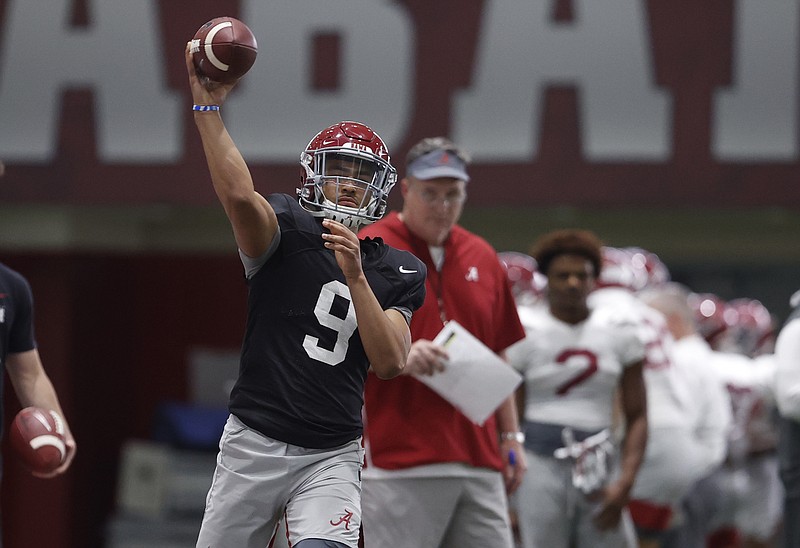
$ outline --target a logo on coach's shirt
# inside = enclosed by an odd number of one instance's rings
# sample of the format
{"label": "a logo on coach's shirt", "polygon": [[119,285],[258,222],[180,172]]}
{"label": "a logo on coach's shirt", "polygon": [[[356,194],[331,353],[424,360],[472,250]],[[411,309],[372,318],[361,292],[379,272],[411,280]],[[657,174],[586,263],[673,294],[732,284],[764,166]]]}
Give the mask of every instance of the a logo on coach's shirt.
{"label": "a logo on coach's shirt", "polygon": [[338,526],[344,524],[346,530],[350,530],[350,522],[353,516],[353,512],[346,509],[345,508],[345,512],[343,516],[339,517],[337,521],[331,520],[328,522],[333,526]]}
{"label": "a logo on coach's shirt", "polygon": [[478,270],[476,266],[470,266],[465,277],[467,281],[477,282],[479,279]]}

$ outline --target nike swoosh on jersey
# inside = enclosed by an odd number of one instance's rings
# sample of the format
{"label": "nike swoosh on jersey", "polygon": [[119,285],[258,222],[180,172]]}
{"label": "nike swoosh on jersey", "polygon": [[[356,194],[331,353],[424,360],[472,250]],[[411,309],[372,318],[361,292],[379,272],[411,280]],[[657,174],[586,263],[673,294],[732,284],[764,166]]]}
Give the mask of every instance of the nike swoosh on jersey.
{"label": "nike swoosh on jersey", "polygon": [[415,270],[411,270],[407,269],[403,266],[399,266],[398,270],[399,270],[400,273],[407,274],[416,273],[419,271]]}

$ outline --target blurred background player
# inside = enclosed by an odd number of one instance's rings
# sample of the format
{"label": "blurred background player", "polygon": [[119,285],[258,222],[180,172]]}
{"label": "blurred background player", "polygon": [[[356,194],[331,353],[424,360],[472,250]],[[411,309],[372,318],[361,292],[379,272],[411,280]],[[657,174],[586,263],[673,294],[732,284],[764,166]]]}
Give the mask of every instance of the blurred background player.
{"label": "blurred background player", "polygon": [[497,254],[506,271],[508,280],[518,309],[529,306],[542,301],[545,293],[547,282],[546,276],[539,271],[536,259],[524,253],[512,251],[505,251]]}
{"label": "blurred background player", "polygon": [[272,543],[279,520],[284,519],[289,545],[301,548],[357,547],[359,539],[362,449],[363,387],[369,368],[380,378],[391,378],[403,370],[410,346],[409,320],[424,298],[425,266],[411,254],[393,249],[376,240],[358,240],[356,229],[383,216],[387,196],[397,177],[384,142],[369,127],[357,122],[340,122],[321,131],[301,153],[302,187],[298,189],[299,198],[277,193],[265,198],[255,190],[249,169],[223,124],[219,111],[201,107],[222,104],[235,84],[205,86],[197,76],[187,44],[186,65],[195,106],[195,123],[200,134],[213,186],[231,224],[248,283],[248,315],[238,378],[229,398],[230,415],[224,430],[197,546],[235,546],[239,548],[262,548]]}
{"label": "blurred background player", "polygon": [[[45,370],[37,346],[34,328],[34,306],[31,288],[27,280],[21,274],[0,262],[0,367],[4,368],[22,408],[33,406],[56,411],[63,418],[66,452],[63,463],[55,470],[49,474],[32,473],[38,477],[47,478],[59,476],[68,470],[75,456],[77,447],[76,443],[52,382]],[[0,395],[0,419],[2,419],[5,398]],[[0,160],[0,177],[4,175],[5,165]],[[0,378],[0,394],[4,391]]]}
{"label": "blurred background player", "polygon": [[[45,370],[37,346],[34,327],[34,307],[32,291],[28,281],[21,274],[0,262],[0,365],[6,372],[19,402],[23,408],[33,406],[56,411],[64,421],[66,453],[63,463],[55,470],[49,474],[33,473],[38,477],[49,478],[61,475],[69,469],[76,454],[76,443],[52,382]],[[5,398],[0,396],[0,419],[2,419]],[[0,178],[4,173],[4,165],[0,160]],[[3,382],[0,378],[0,394],[3,392]]]}
{"label": "blurred background player", "polygon": [[716,348],[721,351],[733,352],[755,358],[762,355],[773,354],[776,336],[776,327],[774,317],[763,303],[757,299],[745,298],[734,298],[725,303],[723,310],[723,319],[726,325]]}
{"label": "blurred background player", "polygon": [[692,310],[699,335],[705,340],[712,349],[719,350],[721,343],[725,336],[725,332],[728,328],[728,323],[725,319],[726,302],[720,297],[714,293],[708,292],[691,292],[687,298],[688,303]]}
{"label": "blurred background player", "polygon": [[782,520],[783,489],[780,481],[777,448],[779,433],[779,416],[775,392],[775,379],[777,364],[773,353],[776,335],[774,319],[768,309],[758,300],[749,298],[736,298],[726,302],[724,314],[727,327],[719,343],[719,350],[747,357],[750,368],[731,376],[728,381],[735,419],[736,447],[728,464],[734,466],[733,479],[729,482],[730,498],[736,501],[734,524],[745,548],[768,548],[774,545]]}
{"label": "blurred background player", "polygon": [[[654,488],[660,487],[674,495],[669,498],[669,507],[673,515],[669,526],[661,535],[655,536],[661,546],[674,548],[691,547],[690,537],[701,543],[705,543],[705,534],[700,532],[691,537],[690,532],[702,523],[696,523],[696,514],[687,516],[684,506],[687,499],[697,499],[697,485],[719,468],[727,456],[728,436],[732,421],[730,400],[727,389],[722,379],[708,363],[711,350],[697,331],[692,310],[686,301],[690,291],[675,282],[646,289],[639,298],[663,316],[670,338],[669,353],[671,366],[678,375],[688,393],[685,398],[687,437],[678,429],[651,432],[652,454],[660,454],[664,456],[653,461]],[[710,497],[701,503],[710,507],[717,504],[716,499]],[[679,481],[679,488],[665,480]],[[645,534],[652,542],[654,536]]]}
{"label": "blurred background player", "polygon": [[774,380],[776,365],[769,351],[775,342],[771,315],[761,303],[752,299],[738,298],[726,302],[712,292],[688,297],[698,322],[705,327],[706,339],[714,351],[709,364],[722,379],[729,393],[732,413],[732,425],[729,434],[726,460],[711,479],[718,503],[706,524],[711,528],[707,542],[710,548],[719,548],[735,543],[756,548],[772,546],[781,522],[782,489],[779,481],[776,448],[778,435]]}
{"label": "blurred background player", "polygon": [[596,314],[635,324],[637,334],[645,348],[644,379],[647,392],[648,436],[647,449],[632,490],[629,507],[641,546],[653,547],[662,544],[678,521],[682,499],[697,479],[697,468],[703,468],[701,454],[697,453],[697,431],[693,400],[686,378],[676,366],[671,354],[673,341],[662,314],[648,306],[639,298],[642,290],[662,288],[669,278],[668,270],[655,255],[640,248],[617,248],[605,245],[602,249],[603,267],[596,288],[589,297],[589,302]]}
{"label": "blurred background player", "polygon": [[783,503],[784,509],[782,548],[795,548],[800,546],[800,290],[791,297],[792,312],[778,335],[775,347],[776,369],[776,397],[781,417],[779,447],[780,475],[784,489]]}
{"label": "blurred background player", "polygon": [[[645,349],[633,323],[615,322],[608,316],[594,313],[586,303],[602,265],[601,243],[593,233],[581,230],[562,230],[545,234],[535,243],[531,253],[548,282],[542,306],[531,306],[523,315],[527,337],[508,350],[509,362],[525,376],[520,398],[524,406],[524,427],[529,470],[514,499],[522,547],[631,547],[636,545],[635,532],[625,507],[645,450],[647,434],[646,399],[642,370]],[[614,401],[618,392],[620,399],[623,437],[618,456],[614,454]]]}
{"label": "blurred background player", "polygon": [[76,444],[59,401],[54,385],[45,370],[38,350],[34,329],[34,305],[32,291],[28,281],[18,272],[0,262],[0,366],[4,367],[19,402],[23,408],[33,406],[56,411],[64,421],[66,453],[63,463],[54,471],[46,474],[33,472],[37,477],[48,478],[63,474],[71,464],[76,452]]}
{"label": "blurred background player", "polygon": [[[698,481],[684,501],[685,519],[676,546],[717,548],[727,546],[771,546],[779,523],[779,493],[775,491],[777,472],[769,457],[771,441],[767,430],[752,428],[756,414],[771,405],[774,370],[766,360],[759,367],[750,356],[716,350],[722,343],[731,324],[728,304],[714,293],[693,293],[685,288],[682,294],[676,294],[686,302],[680,314],[672,314],[671,319],[683,318],[683,336],[677,336],[676,352],[682,361],[697,364],[705,374],[708,370],[722,383],[728,394],[731,422],[727,431],[724,461],[706,477]],[[670,304],[674,308],[680,307],[678,302]],[[691,314],[691,324],[684,318]]]}
{"label": "blurred background player", "polygon": [[498,355],[524,335],[504,270],[494,249],[483,239],[457,225],[467,196],[467,155],[445,137],[425,138],[410,149],[406,161],[406,177],[400,182],[404,201],[402,210],[362,230],[361,235],[383,238],[387,244],[410,251],[423,260],[427,268],[427,298],[410,323],[413,342],[404,375],[385,383],[372,374],[367,382],[365,403],[367,455],[363,489],[364,541],[366,548],[439,547],[463,548],[512,547],[506,493],[515,491],[526,470],[514,399],[512,394],[482,426],[477,425],[413,376],[436,374],[446,366],[447,350],[431,343],[447,321],[454,319]]}

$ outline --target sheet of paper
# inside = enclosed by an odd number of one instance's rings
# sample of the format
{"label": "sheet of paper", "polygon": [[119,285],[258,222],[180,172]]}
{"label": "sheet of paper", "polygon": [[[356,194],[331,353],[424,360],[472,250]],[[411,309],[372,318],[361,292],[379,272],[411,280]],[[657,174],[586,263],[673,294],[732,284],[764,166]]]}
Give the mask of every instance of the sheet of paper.
{"label": "sheet of paper", "polygon": [[522,381],[522,376],[456,321],[449,321],[433,342],[447,349],[449,360],[444,371],[431,376],[420,375],[414,376],[458,409],[474,423],[481,425],[494,413],[499,406],[517,387]]}

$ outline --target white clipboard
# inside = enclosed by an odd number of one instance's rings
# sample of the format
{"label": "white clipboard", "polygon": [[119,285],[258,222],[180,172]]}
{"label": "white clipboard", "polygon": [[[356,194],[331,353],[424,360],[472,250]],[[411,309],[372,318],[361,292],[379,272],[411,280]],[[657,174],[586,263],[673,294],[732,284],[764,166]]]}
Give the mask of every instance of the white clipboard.
{"label": "white clipboard", "polygon": [[448,350],[449,358],[444,371],[431,375],[415,375],[415,378],[433,390],[459,410],[475,424],[482,425],[513,392],[524,379],[521,375],[456,321],[449,321],[432,342]]}

